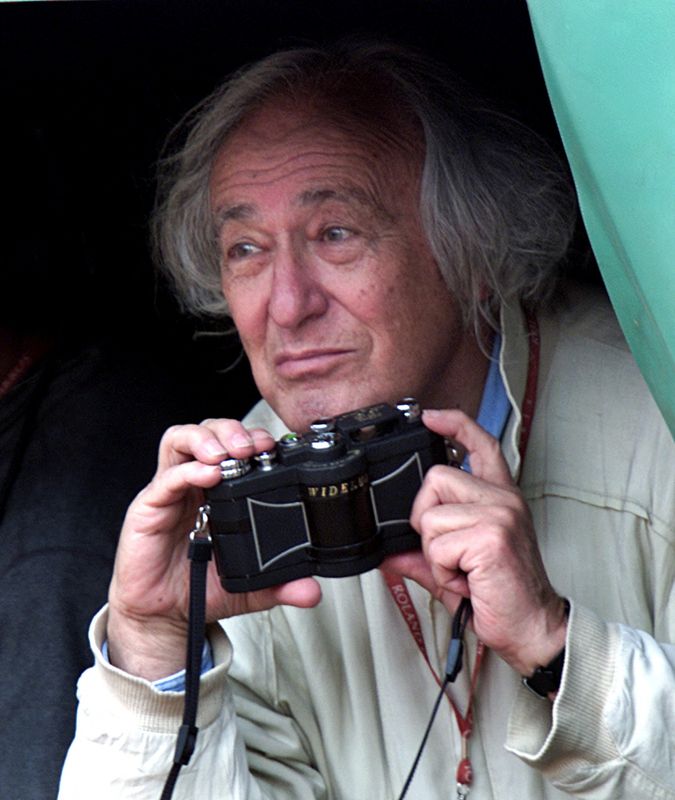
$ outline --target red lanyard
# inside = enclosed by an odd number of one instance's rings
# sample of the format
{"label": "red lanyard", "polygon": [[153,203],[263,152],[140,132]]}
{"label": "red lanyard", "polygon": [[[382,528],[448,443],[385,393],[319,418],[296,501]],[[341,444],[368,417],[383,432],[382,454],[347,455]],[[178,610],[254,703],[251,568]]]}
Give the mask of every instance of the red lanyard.
{"label": "red lanyard", "polygon": [[[463,715],[450,695],[446,695],[455,716],[462,741],[462,750],[456,773],[457,786],[464,790],[459,796],[465,796],[473,780],[473,772],[468,750],[468,743],[473,730],[473,715],[475,692],[486,646],[478,640],[474,666],[471,674],[469,694],[466,713]],[[524,460],[535,410],[540,350],[540,338],[537,320],[533,314],[526,314],[526,321],[529,344],[528,370],[522,409],[522,422],[519,449],[521,464]],[[430,661],[422,633],[420,621],[407,588],[402,578],[385,572],[384,577],[391,595],[437,684],[442,685],[441,679],[434,669]]]}
{"label": "red lanyard", "polygon": [[[466,714],[464,716],[450,695],[446,695],[455,716],[462,740],[462,756],[458,765],[456,778],[458,783],[470,787],[472,780],[472,768],[468,753],[468,741],[473,731],[473,700],[485,649],[484,645],[480,640],[477,644],[476,657],[471,677],[469,697]],[[437,684],[442,686],[442,680],[431,664],[421,630],[419,619],[406,586],[401,578],[390,573],[384,573],[384,577],[390,592]]]}

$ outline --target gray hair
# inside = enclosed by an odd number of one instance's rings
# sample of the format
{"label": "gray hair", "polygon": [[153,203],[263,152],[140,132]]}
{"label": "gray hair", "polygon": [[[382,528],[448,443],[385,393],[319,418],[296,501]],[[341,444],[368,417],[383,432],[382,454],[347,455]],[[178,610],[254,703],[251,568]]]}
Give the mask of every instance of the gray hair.
{"label": "gray hair", "polygon": [[392,44],[340,44],[327,48],[303,48],[278,52],[234,74],[185,118],[170,137],[168,147],[180,136],[185,143],[160,163],[158,198],[153,221],[153,236],[157,265],[168,275],[185,310],[198,315],[223,316],[229,312],[220,287],[220,261],[215,222],[210,206],[209,183],[215,158],[230,136],[251,114],[268,102],[284,98],[317,102],[330,117],[368,125],[380,124],[386,116],[404,148],[411,129],[416,133],[416,151],[423,154],[420,200],[421,220],[433,254],[448,287],[461,304],[466,324],[477,326],[482,318],[494,325],[499,304],[519,302],[534,310],[548,303],[555,290],[560,265],[572,237],[576,207],[573,190],[559,159],[545,142],[526,127],[471,96],[442,66],[418,54]]}

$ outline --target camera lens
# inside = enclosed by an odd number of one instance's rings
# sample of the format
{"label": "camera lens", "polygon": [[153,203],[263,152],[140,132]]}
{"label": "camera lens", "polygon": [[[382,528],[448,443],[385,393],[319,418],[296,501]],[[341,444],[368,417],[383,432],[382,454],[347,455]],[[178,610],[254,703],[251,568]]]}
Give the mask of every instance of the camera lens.
{"label": "camera lens", "polygon": [[376,527],[370,498],[369,483],[364,453],[360,450],[355,450],[329,464],[318,463],[307,465],[300,476],[303,500],[306,507],[313,548],[321,550],[320,558],[353,558],[360,553],[361,545],[370,541],[376,535]]}

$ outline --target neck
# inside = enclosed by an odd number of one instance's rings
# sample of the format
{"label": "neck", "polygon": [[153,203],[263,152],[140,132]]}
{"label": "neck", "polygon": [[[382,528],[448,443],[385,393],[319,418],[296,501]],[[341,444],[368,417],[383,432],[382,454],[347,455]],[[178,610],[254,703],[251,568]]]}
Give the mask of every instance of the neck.
{"label": "neck", "polygon": [[431,392],[421,399],[424,407],[431,408],[458,408],[474,419],[478,413],[490,364],[490,354],[493,333],[486,327],[481,333],[481,342],[474,336],[467,333],[453,359],[450,370],[446,377],[436,382]]}

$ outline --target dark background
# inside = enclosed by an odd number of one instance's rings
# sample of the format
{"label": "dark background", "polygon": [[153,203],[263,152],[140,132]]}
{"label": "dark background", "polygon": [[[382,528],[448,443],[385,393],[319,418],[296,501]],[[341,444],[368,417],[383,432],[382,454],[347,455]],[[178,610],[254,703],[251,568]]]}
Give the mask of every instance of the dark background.
{"label": "dark background", "polygon": [[204,0],[197,2],[166,0],[94,0],[87,2],[0,3],[0,91],[2,127],[1,167],[4,201],[0,287],[0,323],[58,331],[75,338],[106,337],[134,349],[145,349],[205,396],[204,415],[243,412],[255,395],[245,365],[221,377],[216,370],[236,357],[236,345],[223,346],[221,339],[192,341],[200,322],[183,317],[149,264],[146,223],[152,206],[154,165],[166,135],[179,118],[233,68],[283,46],[310,43],[352,33],[377,34],[420,47],[451,65],[478,89],[559,144],[543,82],[524,0],[429,0],[350,2],[315,0]]}

